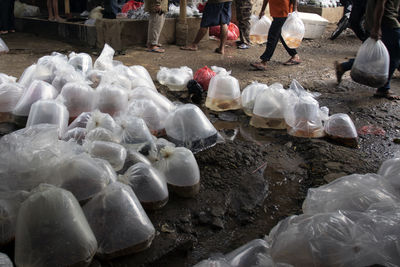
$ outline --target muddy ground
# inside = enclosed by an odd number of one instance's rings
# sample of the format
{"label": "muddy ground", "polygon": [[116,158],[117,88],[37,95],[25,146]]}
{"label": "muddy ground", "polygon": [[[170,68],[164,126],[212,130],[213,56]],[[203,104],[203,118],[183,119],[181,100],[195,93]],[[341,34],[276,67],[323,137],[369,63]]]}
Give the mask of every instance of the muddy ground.
{"label": "muddy ground", "polygon": [[[123,257],[107,262],[95,260],[92,266],[190,266],[216,253],[226,253],[253,239],[265,236],[278,221],[290,215],[301,213],[301,206],[309,187],[315,187],[347,174],[376,172],[382,161],[392,156],[400,147],[397,142],[400,136],[399,103],[372,97],[374,89],[356,84],[346,74],[342,83],[337,86],[332,63],[336,60],[342,61],[355,55],[361,42],[348,30],[333,42],[327,38],[335,25],[329,25],[322,39],[314,40],[304,40],[298,51],[303,63],[296,66],[282,66],[282,62],[287,60],[288,56],[281,45],[278,46],[269,69],[264,72],[252,70],[248,64],[258,59],[265,47],[255,46],[248,50],[239,50],[231,45],[224,56],[212,52],[218,43],[212,40],[201,43],[199,52],[182,51],[175,45],[166,46],[166,54],[147,53],[142,46],[129,49],[114,58],[128,65],[142,65],[148,69],[154,80],[160,66],[171,67],[188,66],[196,71],[199,67],[217,65],[232,71],[232,75],[239,80],[242,89],[253,80],[269,84],[279,82],[286,86],[295,78],[307,89],[320,92],[319,103],[328,106],[331,114],[341,112],[349,114],[358,129],[368,124],[384,129],[376,134],[360,134],[358,150],[331,143],[325,139],[306,139],[289,136],[286,131],[259,130],[248,125],[249,119],[241,111],[220,113],[210,112],[204,107],[204,100],[201,107],[225,138],[224,142],[195,155],[201,171],[201,191],[195,199],[184,199],[172,195],[168,204],[162,209],[148,214],[157,230],[157,235],[150,249],[139,254]],[[77,52],[89,52],[96,58],[95,50],[21,33],[15,33],[2,37],[11,49],[10,53],[0,56],[0,72],[19,77],[25,68],[37,61],[39,57],[57,51],[62,53]],[[186,102],[185,96],[178,96],[167,92],[165,88],[156,83],[158,88],[171,99]],[[397,72],[392,83],[393,91],[400,94],[400,76]]]}

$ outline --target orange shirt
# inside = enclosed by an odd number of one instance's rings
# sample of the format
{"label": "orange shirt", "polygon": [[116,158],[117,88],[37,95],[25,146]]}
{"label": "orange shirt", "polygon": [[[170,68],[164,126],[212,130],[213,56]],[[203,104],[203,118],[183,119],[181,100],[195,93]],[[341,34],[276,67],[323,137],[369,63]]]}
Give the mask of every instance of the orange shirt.
{"label": "orange shirt", "polygon": [[269,0],[269,9],[271,17],[287,17],[289,13],[290,13],[293,11],[293,7],[294,6],[290,5],[290,0]]}

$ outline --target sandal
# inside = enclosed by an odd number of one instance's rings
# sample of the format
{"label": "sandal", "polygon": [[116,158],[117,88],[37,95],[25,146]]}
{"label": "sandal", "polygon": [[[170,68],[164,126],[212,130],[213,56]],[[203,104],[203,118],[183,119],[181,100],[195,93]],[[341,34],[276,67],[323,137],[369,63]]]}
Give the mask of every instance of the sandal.
{"label": "sandal", "polygon": [[301,62],[302,61],[298,60],[292,58],[290,59],[284,63],[282,64],[288,66],[293,65],[297,65],[301,63]]}
{"label": "sandal", "polygon": [[384,98],[388,100],[394,101],[395,100],[400,100],[400,96],[398,95],[392,94],[391,92],[387,91],[388,92],[383,92],[377,91],[373,96],[377,98]]}
{"label": "sandal", "polygon": [[249,64],[257,70],[259,70],[263,71],[267,70],[267,67],[260,62],[258,63],[251,63]]}
{"label": "sandal", "polygon": [[0,31],[0,34],[3,35],[8,33],[8,31]]}
{"label": "sandal", "polygon": [[187,46],[184,46],[179,48],[182,50],[191,51],[196,51],[199,49],[197,47]]}
{"label": "sandal", "polygon": [[165,51],[165,50],[159,47],[155,47],[154,48],[150,48],[146,51],[150,52],[159,53],[164,53]]}

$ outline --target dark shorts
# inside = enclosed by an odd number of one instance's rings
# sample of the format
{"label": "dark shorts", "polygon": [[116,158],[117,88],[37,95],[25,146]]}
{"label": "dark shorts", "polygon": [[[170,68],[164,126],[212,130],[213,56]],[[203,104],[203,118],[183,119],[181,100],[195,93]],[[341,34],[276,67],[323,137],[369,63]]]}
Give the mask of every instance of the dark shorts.
{"label": "dark shorts", "polygon": [[232,2],[224,2],[222,3],[207,3],[204,9],[202,18],[200,26],[204,28],[212,26],[217,26],[223,24],[229,24],[231,19],[231,6]]}

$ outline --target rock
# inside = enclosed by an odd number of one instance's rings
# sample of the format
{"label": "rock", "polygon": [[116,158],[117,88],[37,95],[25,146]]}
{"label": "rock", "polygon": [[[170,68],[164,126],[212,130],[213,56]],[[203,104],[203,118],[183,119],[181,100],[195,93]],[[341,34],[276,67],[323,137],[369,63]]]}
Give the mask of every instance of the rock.
{"label": "rock", "polygon": [[214,218],[211,223],[212,227],[219,230],[224,229],[224,221],[222,219],[218,218]]}
{"label": "rock", "polygon": [[338,172],[340,173],[332,173],[328,174],[323,177],[324,180],[329,183],[339,178],[347,175],[347,174],[343,172]]}
{"label": "rock", "polygon": [[338,171],[342,170],[343,166],[341,163],[337,162],[327,162],[326,164],[325,162],[325,167],[332,170],[340,170]]}
{"label": "rock", "polygon": [[198,216],[199,218],[199,223],[202,224],[208,224],[210,221],[210,217],[205,213],[207,212],[202,212],[204,211],[200,212]]}

